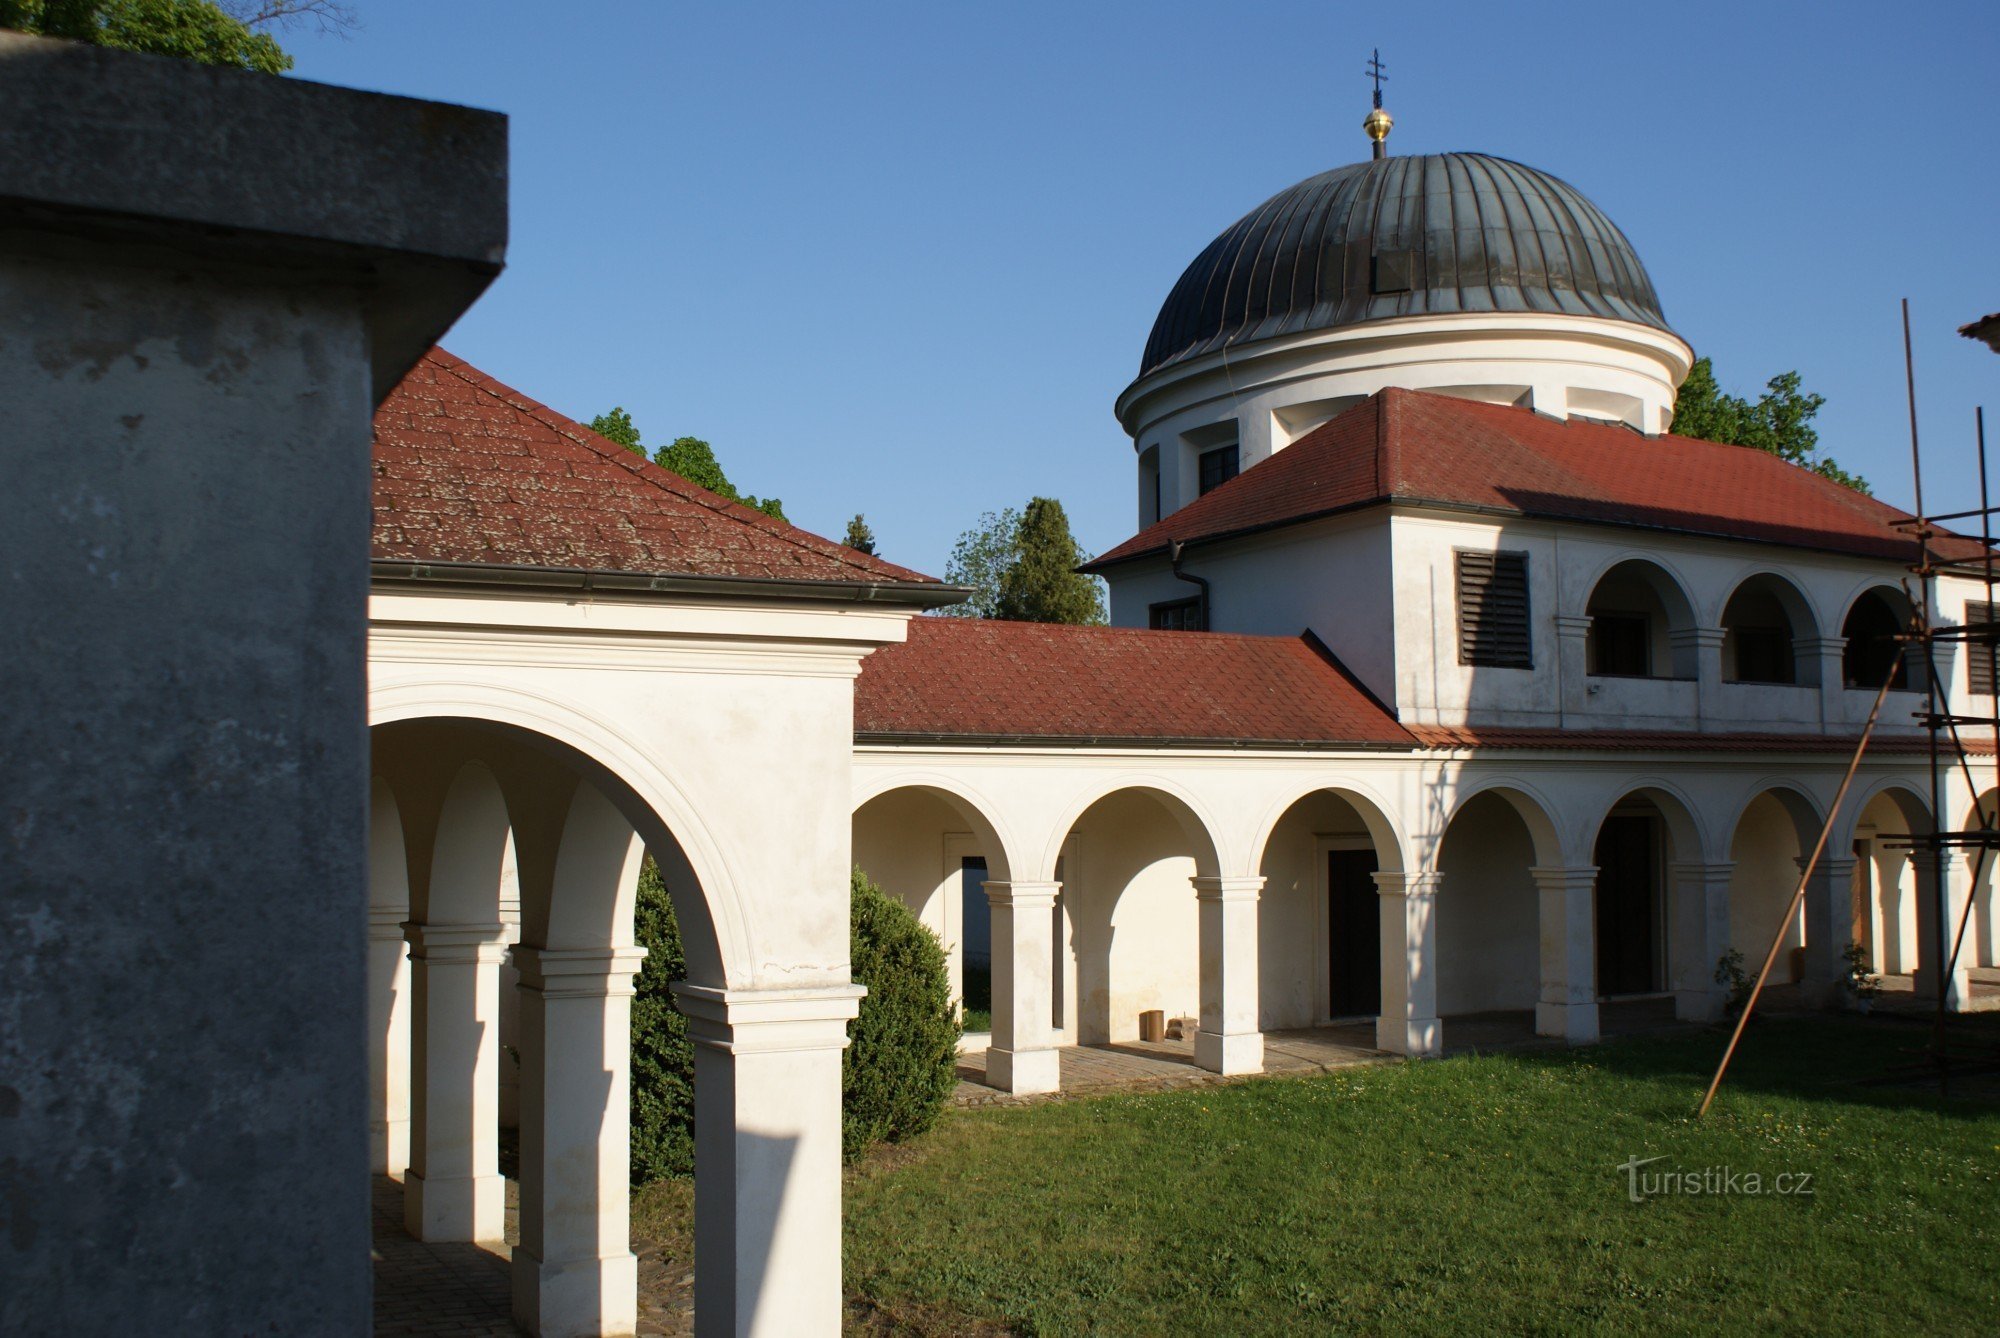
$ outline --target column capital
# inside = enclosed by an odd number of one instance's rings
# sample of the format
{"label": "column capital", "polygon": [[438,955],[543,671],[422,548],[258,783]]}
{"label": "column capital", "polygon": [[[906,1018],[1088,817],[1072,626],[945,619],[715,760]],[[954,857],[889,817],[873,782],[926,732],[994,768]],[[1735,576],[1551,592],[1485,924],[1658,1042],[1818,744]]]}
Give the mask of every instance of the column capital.
{"label": "column capital", "polygon": [[427,924],[407,920],[402,926],[412,960],[464,963],[497,963],[503,960],[508,950],[505,926],[497,922],[466,924]]}
{"label": "column capital", "polygon": [[1694,881],[1729,882],[1737,865],[1734,861],[1713,862],[1690,861],[1674,861],[1667,865],[1668,876],[1675,881]]}
{"label": "column capital", "polygon": [[406,936],[404,927],[409,913],[406,906],[370,906],[368,914],[368,936],[371,941],[402,941]]}
{"label": "column capital", "polygon": [[1439,871],[1408,872],[1398,871],[1378,871],[1371,875],[1379,894],[1386,896],[1394,895],[1411,896],[1434,896],[1440,891],[1443,875]]}
{"label": "column capital", "polygon": [[1241,901],[1255,901],[1260,894],[1266,880],[1260,876],[1221,877],[1197,876],[1190,879],[1199,900],[1232,902]]}
{"label": "column capital", "polygon": [[1593,620],[1589,614],[1558,614],[1555,619],[1558,636],[1571,637],[1583,637],[1587,635]]}
{"label": "column capital", "polygon": [[1597,866],[1532,866],[1528,871],[1539,889],[1551,891],[1594,888],[1598,872]]}
{"label": "column capital", "polygon": [[856,1017],[866,988],[857,984],[817,986],[798,989],[738,990],[696,985],[681,981],[671,987],[680,1011],[688,1018],[690,1038],[695,1044],[731,1054],[770,1054],[844,1049],[848,1043],[847,1023]]}
{"label": "column capital", "polygon": [[1793,638],[1792,645],[1796,654],[1839,655],[1844,654],[1847,643],[1845,637],[1801,636]]}
{"label": "column capital", "polygon": [[1720,648],[1726,636],[1725,629],[1718,627],[1685,627],[1671,630],[1668,635],[1669,643],[1674,646],[1692,646],[1698,648]]}
{"label": "column capital", "polygon": [[1022,909],[1051,909],[1062,886],[1058,881],[998,880],[987,880],[982,885],[991,906],[1011,906]]}
{"label": "column capital", "polygon": [[633,946],[585,949],[557,949],[516,946],[513,951],[515,966],[520,975],[519,988],[540,993],[546,998],[595,998],[634,994],[636,976],[641,969],[648,950]]}
{"label": "column capital", "polygon": [[[1814,866],[1815,876],[1840,875],[1851,875],[1854,869],[1860,861],[1858,857],[1850,855],[1839,855],[1823,852]],[[1810,861],[1808,856],[1794,857],[1794,863],[1803,874],[1806,870]],[[1928,852],[1912,852],[1921,854],[1928,859]]]}

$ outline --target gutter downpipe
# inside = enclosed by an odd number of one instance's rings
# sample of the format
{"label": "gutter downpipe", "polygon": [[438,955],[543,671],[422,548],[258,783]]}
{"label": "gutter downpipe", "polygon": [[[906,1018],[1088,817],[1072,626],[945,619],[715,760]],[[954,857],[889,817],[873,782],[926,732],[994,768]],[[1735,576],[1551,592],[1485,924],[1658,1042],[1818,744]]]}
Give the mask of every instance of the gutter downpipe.
{"label": "gutter downpipe", "polygon": [[1199,589],[1198,606],[1200,617],[1200,630],[1206,632],[1212,630],[1210,616],[1210,583],[1204,578],[1183,572],[1182,563],[1185,544],[1179,540],[1169,540],[1170,569],[1176,579],[1196,585]]}

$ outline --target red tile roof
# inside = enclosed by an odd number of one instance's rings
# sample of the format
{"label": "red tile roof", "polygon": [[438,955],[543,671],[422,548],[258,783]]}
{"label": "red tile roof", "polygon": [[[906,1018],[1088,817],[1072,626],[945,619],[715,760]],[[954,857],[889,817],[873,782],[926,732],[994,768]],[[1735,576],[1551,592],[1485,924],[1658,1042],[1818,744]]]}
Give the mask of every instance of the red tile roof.
{"label": "red tile roof", "polygon": [[1759,450],[1668,435],[1649,439],[1623,427],[1580,419],[1554,420],[1528,410],[1394,388],[1385,389],[1101,556],[1093,568],[1165,550],[1169,539],[1188,541],[1247,533],[1389,501],[1633,526],[1783,544],[1905,561],[1915,556],[1912,539],[1894,526],[1908,514]]}
{"label": "red tile roof", "polygon": [[441,349],[432,349],[385,400],[375,415],[373,556],[379,560],[550,568],[658,576],[722,577],[872,584],[935,583],[933,579],[803,531],[701,489],[495,380]]}
{"label": "red tile roof", "polygon": [[1313,640],[1290,638],[920,617],[910,622],[908,642],[881,648],[865,658],[856,690],[856,738],[946,738],[969,740],[1205,746],[1413,746],[1412,737]]}

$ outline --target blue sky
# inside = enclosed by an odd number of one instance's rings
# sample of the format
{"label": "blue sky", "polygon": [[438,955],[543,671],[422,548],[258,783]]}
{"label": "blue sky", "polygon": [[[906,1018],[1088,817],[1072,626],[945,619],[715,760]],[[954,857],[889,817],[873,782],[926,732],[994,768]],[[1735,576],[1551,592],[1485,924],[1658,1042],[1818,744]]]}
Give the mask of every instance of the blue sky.
{"label": "blue sky", "polygon": [[739,488],[782,497],[793,521],[831,535],[865,511],[888,558],[940,575],[955,537],[983,511],[1046,493],[1062,498],[1086,547],[1102,552],[1134,527],[1134,461],[1110,405],[1132,376],[1159,302],[1206,241],[1267,196],[1312,173],[1364,156],[1367,51],[1382,48],[1396,152],[1478,149],[1526,161],[1578,185],[1626,231],[1647,263],[1671,322],[1740,394],[1794,366],[1826,398],[1822,445],[1898,505],[1911,498],[1897,298],[1911,298],[1931,509],[1969,504],[1972,405],[1989,404],[2000,464],[2000,359],[1954,329],[2000,306],[1999,10],[1989,3],[1402,4],[1117,2],[820,4],[352,0],[363,26],[346,40],[289,34],[300,77],[497,109],[512,117],[512,240],[507,271],[444,342],[476,365],[576,418],[622,403],[653,444],[687,433],[708,438]]}

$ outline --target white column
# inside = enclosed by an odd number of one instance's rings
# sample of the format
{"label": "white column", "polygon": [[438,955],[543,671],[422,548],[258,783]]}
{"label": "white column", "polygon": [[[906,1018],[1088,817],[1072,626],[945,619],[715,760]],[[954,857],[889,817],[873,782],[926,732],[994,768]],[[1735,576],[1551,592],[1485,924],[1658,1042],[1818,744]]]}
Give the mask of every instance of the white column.
{"label": "white column", "polygon": [[1907,852],[1892,848],[1884,840],[1872,842],[1874,922],[1878,927],[1877,970],[1884,974],[1912,974],[1915,964],[1905,912],[1903,878],[1907,865]]}
{"label": "white column", "polygon": [[498,967],[506,951],[503,927],[497,923],[425,925],[410,922],[404,926],[411,947],[411,1113],[410,1163],[405,1180],[406,1229],[424,1241],[498,1241],[504,1237],[504,1183],[497,1169],[498,1089]]}
{"label": "white column", "polygon": [[842,1050],[865,989],[853,985],[770,991],[726,990],[681,984],[674,987],[680,1009],[687,1016],[696,1059],[696,1313],[702,1334],[772,1335],[776,1338],[838,1332],[842,1316],[841,1120]]}
{"label": "white column", "polygon": [[565,950],[516,947],[513,955],[519,972],[520,1130],[520,1241],[512,1256],[514,1317],[529,1333],[543,1337],[633,1333],[637,1317],[636,1259],[629,1247],[630,1150],[629,1135],[630,1002],[645,949],[633,947]]}
{"label": "white column", "polygon": [[[1936,925],[1940,907],[1931,851],[1915,848],[1907,853],[1913,874],[1914,898],[1917,923],[1913,987],[1916,997],[1935,1005],[1943,963],[1938,956]],[[1949,959],[1970,890],[1970,871],[1961,859],[1948,850],[1946,854],[1944,958]],[[1977,946],[1973,931],[1969,929],[1945,995],[1947,1011],[1960,1012],[1969,996],[1969,965]]]}
{"label": "white column", "polygon": [[1729,892],[1734,863],[1675,863],[1669,866],[1670,908],[1669,966],[1677,1019],[1693,1021],[1714,1021],[1722,1017],[1728,989],[1714,980],[1719,961],[1730,949]]}
{"label": "white column", "polygon": [[1376,1026],[1377,1048],[1411,1056],[1436,1056],[1442,1054],[1442,1028],[1437,1012],[1438,949],[1435,904],[1442,877],[1438,872],[1411,873],[1377,872],[1373,877],[1381,897],[1381,1011]]}
{"label": "white column", "polygon": [[1797,681],[1803,685],[1816,685],[1820,691],[1820,712],[1823,723],[1838,723],[1846,718],[1845,638],[1798,637],[1793,642]]}
{"label": "white column", "polygon": [[403,927],[408,908],[373,906],[370,910],[368,945],[368,974],[371,1171],[401,1178],[409,1162],[410,1116],[410,1041],[411,983],[407,947]]}
{"label": "white column", "polygon": [[[1838,986],[1848,970],[1843,956],[1852,936],[1854,856],[1822,853],[1806,887],[1803,906],[1805,967],[1801,981],[1801,996],[1814,1003],[1831,1004],[1838,1001]],[[1801,857],[1796,861],[1803,873],[1806,857]]]}
{"label": "white column", "polygon": [[1595,866],[1530,868],[1539,891],[1540,995],[1536,1009],[1536,1034],[1562,1037],[1574,1045],[1595,1042],[1601,1035],[1595,978]]}
{"label": "white column", "polygon": [[1725,635],[1724,629],[1695,627],[1676,630],[1669,634],[1677,674],[1682,672],[1681,666],[1691,660],[1697,687],[1697,721],[1713,721],[1720,713],[1723,668],[1722,651]]}
{"label": "white column", "polygon": [[1259,978],[1258,899],[1265,880],[1261,877],[1193,877],[1199,915],[1200,1027],[1195,1042],[1196,1065],[1223,1075],[1261,1073],[1263,1068],[1263,1039],[1259,1025]]}
{"label": "white column", "polygon": [[1592,621],[1588,615],[1558,615],[1555,620],[1558,639],[1559,679],[1561,686],[1561,711],[1567,715],[1580,714],[1588,709],[1588,634]]}
{"label": "white column", "polygon": [[1059,1055],[1051,1026],[1052,998],[1052,914],[1060,883],[987,881],[984,885],[991,910],[992,990],[993,1022],[992,1043],[986,1053],[986,1084],[1013,1093],[1049,1093],[1059,1088]]}

